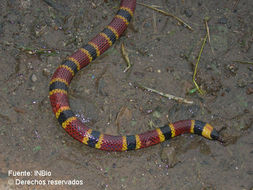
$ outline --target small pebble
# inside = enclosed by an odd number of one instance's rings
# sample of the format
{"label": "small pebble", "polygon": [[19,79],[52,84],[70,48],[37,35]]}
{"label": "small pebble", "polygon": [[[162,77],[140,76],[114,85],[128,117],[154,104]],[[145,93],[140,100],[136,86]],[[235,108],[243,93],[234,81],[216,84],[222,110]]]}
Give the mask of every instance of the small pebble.
{"label": "small pebble", "polygon": [[250,95],[253,94],[253,88],[249,87],[248,87],[246,93],[248,94],[246,95]]}
{"label": "small pebble", "polygon": [[36,75],[34,74],[32,74],[31,78],[32,82],[36,82],[38,80]]}
{"label": "small pebble", "polygon": [[45,68],[44,68],[42,72],[43,76],[44,76],[48,77],[50,74],[50,73],[49,69]]}
{"label": "small pebble", "polygon": [[30,62],[28,62],[28,69],[33,69],[32,63]]}
{"label": "small pebble", "polygon": [[97,5],[96,4],[92,2],[91,5],[92,3],[92,8],[95,9],[97,8]]}

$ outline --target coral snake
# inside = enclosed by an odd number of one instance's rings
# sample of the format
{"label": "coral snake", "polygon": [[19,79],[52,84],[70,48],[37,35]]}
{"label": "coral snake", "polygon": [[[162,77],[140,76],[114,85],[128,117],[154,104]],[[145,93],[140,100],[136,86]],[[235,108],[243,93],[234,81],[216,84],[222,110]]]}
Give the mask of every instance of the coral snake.
{"label": "coral snake", "polygon": [[217,140],[221,140],[218,133],[210,124],[196,120],[184,120],[171,123],[159,128],[141,134],[121,136],[116,136],[104,134],[97,131],[93,130],[81,122],[74,114],[70,107],[67,94],[68,88],[72,79],[79,70],[86,66],[113,45],[116,41],[126,29],[133,15],[136,5],[136,0],[121,0],[120,6],[116,15],[107,27],[90,41],[71,55],[65,59],[55,71],[50,82],[49,93],[51,104],[55,115],[58,121],[68,134],[79,141],[91,147],[108,151],[124,151],[140,149],[160,143],[166,140],[184,133],[192,133],[204,136],[209,139]]}

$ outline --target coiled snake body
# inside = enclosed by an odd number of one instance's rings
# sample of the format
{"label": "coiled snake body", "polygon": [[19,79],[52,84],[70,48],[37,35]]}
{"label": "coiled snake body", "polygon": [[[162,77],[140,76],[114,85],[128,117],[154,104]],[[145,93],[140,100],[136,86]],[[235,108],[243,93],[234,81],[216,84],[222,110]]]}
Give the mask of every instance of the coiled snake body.
{"label": "coiled snake body", "polygon": [[72,79],[79,70],[86,66],[109,48],[121,35],[127,27],[133,15],[136,5],[136,0],[121,0],[120,7],[116,15],[107,27],[90,41],[70,56],[66,58],[56,70],[50,82],[49,92],[51,104],[55,115],[60,124],[70,136],[91,147],[103,150],[112,151],[121,151],[134,150],[151,146],[184,133],[192,133],[204,136],[209,139],[218,140],[220,139],[218,132],[209,124],[198,120],[184,120],[169,124],[151,131],[136,135],[118,136],[114,136],[101,133],[90,128],[84,124],[78,119],[70,108],[67,94],[68,88]]}

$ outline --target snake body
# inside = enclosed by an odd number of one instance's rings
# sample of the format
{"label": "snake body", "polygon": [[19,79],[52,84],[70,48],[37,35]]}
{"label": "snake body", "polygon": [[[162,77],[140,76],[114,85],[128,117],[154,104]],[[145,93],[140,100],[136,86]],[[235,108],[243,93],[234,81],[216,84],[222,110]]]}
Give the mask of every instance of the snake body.
{"label": "snake body", "polygon": [[79,141],[91,147],[108,151],[124,151],[140,149],[154,145],[184,133],[192,133],[204,136],[209,139],[218,140],[220,139],[218,132],[209,124],[198,120],[184,120],[171,123],[159,128],[141,134],[121,136],[116,136],[104,134],[90,128],[84,124],[76,117],[69,104],[67,91],[72,79],[79,70],[86,66],[109,48],[121,35],[126,29],[133,16],[136,5],[136,0],[121,0],[120,7],[115,16],[108,26],[101,32],[85,45],[79,49],[70,56],[65,59],[55,71],[50,82],[49,93],[51,104],[55,115],[58,121],[68,134]]}

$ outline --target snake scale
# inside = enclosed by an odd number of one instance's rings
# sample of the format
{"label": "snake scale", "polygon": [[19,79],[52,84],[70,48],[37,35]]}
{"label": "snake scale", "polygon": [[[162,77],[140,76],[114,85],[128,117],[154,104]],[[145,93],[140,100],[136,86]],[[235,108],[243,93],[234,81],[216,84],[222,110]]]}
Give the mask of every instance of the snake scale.
{"label": "snake scale", "polygon": [[134,135],[118,136],[108,135],[92,129],[87,126],[78,119],[70,107],[68,99],[68,88],[72,79],[79,70],[86,66],[91,62],[102,54],[109,48],[110,48],[126,29],[133,16],[136,5],[136,0],[121,0],[120,6],[116,14],[108,26],[85,45],[69,56],[60,64],[54,73],[50,82],[49,93],[51,104],[55,115],[58,121],[68,134],[79,141],[91,147],[108,151],[124,151],[140,149],[154,145],[184,133],[192,133],[204,136],[209,139],[220,140],[219,134],[210,124],[196,120],[184,120],[171,123],[159,128],[139,134]]}

